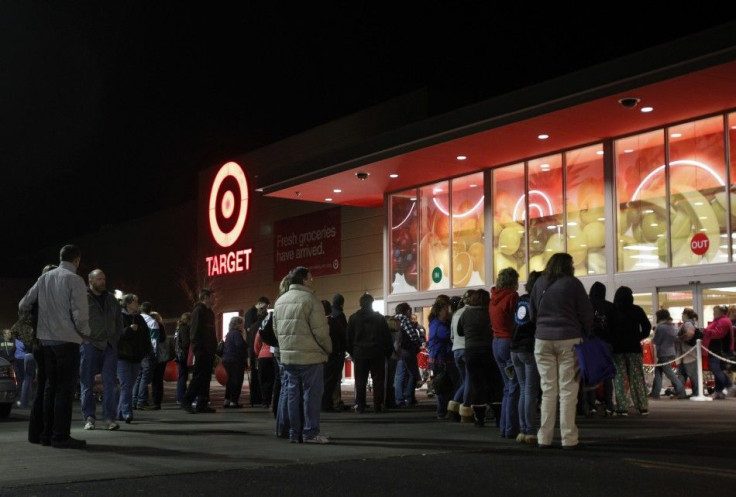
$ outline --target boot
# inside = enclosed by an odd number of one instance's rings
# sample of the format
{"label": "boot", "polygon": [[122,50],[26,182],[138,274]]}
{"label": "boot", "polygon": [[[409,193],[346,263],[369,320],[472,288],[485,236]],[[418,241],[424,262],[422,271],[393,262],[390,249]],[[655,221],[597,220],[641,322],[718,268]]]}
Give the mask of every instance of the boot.
{"label": "boot", "polygon": [[474,423],[474,417],[473,410],[470,406],[460,405],[459,410],[460,419],[461,423]]}
{"label": "boot", "polygon": [[460,420],[460,416],[459,412],[460,408],[460,403],[453,400],[448,401],[448,417],[453,420],[459,422]]}
{"label": "boot", "polygon": [[481,405],[472,405],[472,409],[474,416],[474,423],[476,427],[482,427],[484,426],[486,410],[486,405],[485,404]]}

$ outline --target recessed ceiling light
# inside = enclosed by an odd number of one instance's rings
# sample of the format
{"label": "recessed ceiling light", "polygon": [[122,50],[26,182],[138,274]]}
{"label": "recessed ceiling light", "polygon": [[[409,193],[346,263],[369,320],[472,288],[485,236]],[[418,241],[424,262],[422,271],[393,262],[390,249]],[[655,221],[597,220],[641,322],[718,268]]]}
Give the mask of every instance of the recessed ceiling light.
{"label": "recessed ceiling light", "polygon": [[469,187],[471,188],[475,188],[479,185],[475,184],[470,184]]}
{"label": "recessed ceiling light", "polygon": [[399,175],[395,173],[391,174],[388,176],[391,178],[398,178]]}
{"label": "recessed ceiling light", "polygon": [[545,163],[540,165],[540,169],[543,171],[549,171],[550,169],[550,165],[547,163]]}
{"label": "recessed ceiling light", "polygon": [[653,107],[646,106],[648,107],[642,107],[641,112],[644,113],[649,113],[653,111],[654,110]]}
{"label": "recessed ceiling light", "polygon": [[598,155],[604,155],[604,151],[600,150],[595,153]]}
{"label": "recessed ceiling light", "polygon": [[456,158],[457,160],[462,161],[467,159],[467,156],[463,155],[458,155]]}
{"label": "recessed ceiling light", "polygon": [[336,193],[340,193],[343,191],[340,189],[333,189],[333,192]]}
{"label": "recessed ceiling light", "polygon": [[671,136],[671,138],[678,138],[682,136],[682,134],[680,133],[673,133],[669,136]]}
{"label": "recessed ceiling light", "polygon": [[327,197],[329,198],[325,198],[325,201],[330,202],[334,199]]}
{"label": "recessed ceiling light", "polygon": [[538,134],[538,139],[543,140],[545,140],[549,138],[549,135],[547,134],[540,134],[539,136]]}
{"label": "recessed ceiling light", "polygon": [[626,149],[625,148],[624,153],[630,153],[634,152],[634,149]]}
{"label": "recessed ceiling light", "polygon": [[443,189],[441,188],[434,188],[433,191],[434,194],[441,193],[443,192]]}

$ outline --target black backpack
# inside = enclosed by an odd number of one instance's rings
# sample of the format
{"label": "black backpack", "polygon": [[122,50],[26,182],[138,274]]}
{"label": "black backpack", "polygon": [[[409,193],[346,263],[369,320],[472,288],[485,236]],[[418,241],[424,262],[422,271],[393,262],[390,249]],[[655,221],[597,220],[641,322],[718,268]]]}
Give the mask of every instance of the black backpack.
{"label": "black backpack", "polygon": [[271,312],[265,317],[260,326],[258,332],[260,336],[262,342],[270,346],[279,347],[277,335],[276,337],[273,327],[272,318],[273,313]]}

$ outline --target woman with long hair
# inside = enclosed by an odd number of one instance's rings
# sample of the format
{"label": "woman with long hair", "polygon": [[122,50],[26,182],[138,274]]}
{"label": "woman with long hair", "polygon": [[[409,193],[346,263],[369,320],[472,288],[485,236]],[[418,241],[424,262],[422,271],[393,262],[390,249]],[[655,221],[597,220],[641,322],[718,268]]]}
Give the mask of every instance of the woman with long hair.
{"label": "woman with long hair", "polygon": [[539,448],[552,447],[559,396],[560,428],[563,449],[573,449],[579,445],[579,435],[575,419],[579,386],[578,375],[579,368],[574,346],[580,343],[583,335],[589,334],[593,323],[593,309],[584,286],[574,275],[573,257],[566,253],[555,253],[549,259],[543,273],[535,283],[530,300],[530,313],[536,325],[534,353],[541,380],[542,398],[540,428],[537,436]]}
{"label": "woman with long hair", "polygon": [[614,364],[616,368],[616,375],[614,382],[617,403],[615,415],[627,417],[629,408],[629,395],[635,407],[642,416],[648,415],[648,403],[643,368],[643,361],[641,341],[649,336],[651,329],[651,322],[642,308],[634,303],[633,293],[630,287],[622,286],[616,290],[613,302],[616,309],[616,325],[611,333]]}
{"label": "woman with long hair", "polygon": [[445,370],[452,380],[453,388],[449,391],[445,392],[435,391],[438,419],[446,419],[448,412],[448,402],[455,389],[454,387],[457,383],[457,376],[452,349],[450,326],[450,306],[448,301],[438,298],[433,305],[430,314],[432,318],[429,323],[429,336],[428,341],[429,363],[434,376]]}
{"label": "woman with long hair", "polygon": [[492,351],[492,342],[493,338],[488,307],[490,303],[490,293],[484,289],[477,289],[469,298],[469,302],[458,323],[457,333],[465,338],[465,353],[467,373],[469,380],[470,393],[469,397],[476,427],[483,427],[487,405],[491,400],[491,392],[495,385],[493,369],[497,367],[494,363]]}
{"label": "woman with long hair", "polygon": [[228,332],[225,338],[222,360],[225,369],[227,373],[227,378],[224,403],[224,408],[241,408],[239,401],[242,389],[248,356],[248,345],[245,339],[244,318],[240,316],[235,316],[229,321]]}

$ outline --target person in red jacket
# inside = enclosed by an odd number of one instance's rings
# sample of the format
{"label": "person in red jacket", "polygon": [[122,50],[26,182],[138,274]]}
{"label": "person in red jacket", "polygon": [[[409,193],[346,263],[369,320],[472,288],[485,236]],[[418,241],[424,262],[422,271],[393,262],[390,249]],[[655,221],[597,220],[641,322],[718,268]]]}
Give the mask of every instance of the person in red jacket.
{"label": "person in red jacket", "polygon": [[519,273],[514,269],[510,267],[500,270],[496,284],[491,290],[491,301],[489,305],[489,310],[493,334],[493,341],[492,346],[494,358],[499,368],[504,385],[499,424],[501,437],[516,439],[520,433],[520,425],[518,409],[519,393],[519,383],[514,373],[511,355],[511,343],[514,327],[514,314],[519,297],[517,292]]}
{"label": "person in red jacket", "polygon": [[[724,389],[731,391],[733,384],[729,376],[723,370],[722,361],[715,354],[722,357],[725,352],[734,350],[734,341],[733,326],[727,314],[729,309],[724,305],[718,305],[713,307],[713,320],[703,331],[703,347],[714,353],[708,358],[709,369],[713,374],[715,382],[715,389],[712,395],[714,399],[721,400],[725,399]],[[708,353],[703,350],[704,355]]]}

